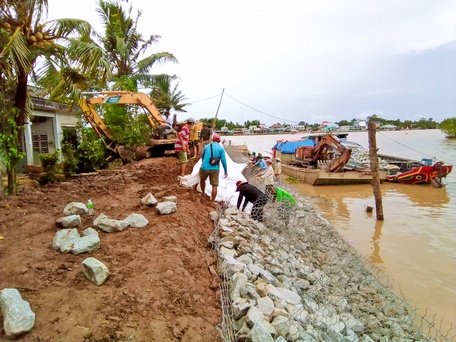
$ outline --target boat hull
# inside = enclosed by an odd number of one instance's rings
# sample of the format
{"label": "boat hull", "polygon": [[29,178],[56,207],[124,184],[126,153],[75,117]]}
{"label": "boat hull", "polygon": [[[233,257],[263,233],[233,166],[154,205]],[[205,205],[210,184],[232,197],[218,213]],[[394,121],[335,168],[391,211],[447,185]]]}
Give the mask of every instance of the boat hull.
{"label": "boat hull", "polygon": [[430,166],[425,165],[416,167],[409,171],[400,173],[396,175],[388,175],[386,178],[387,181],[408,184],[431,183],[433,179],[440,179],[445,177],[452,172],[453,166],[451,165],[442,165],[438,163],[437,164]]}
{"label": "boat hull", "polygon": [[[305,168],[289,165],[282,165],[282,171],[283,173],[300,181],[314,186],[329,185],[341,185],[364,184],[371,184],[373,175],[371,171],[357,171],[335,172],[328,172],[324,170],[318,169]],[[386,179],[386,171],[379,171],[379,179],[381,183]]]}

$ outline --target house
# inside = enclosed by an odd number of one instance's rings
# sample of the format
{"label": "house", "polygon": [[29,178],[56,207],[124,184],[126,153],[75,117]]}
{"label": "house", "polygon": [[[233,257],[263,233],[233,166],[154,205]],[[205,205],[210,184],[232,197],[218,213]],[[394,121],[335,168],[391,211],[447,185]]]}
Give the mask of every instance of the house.
{"label": "house", "polygon": [[279,123],[277,123],[270,126],[270,132],[282,132],[286,129]]}
{"label": "house", "polygon": [[20,151],[27,154],[19,164],[18,172],[22,172],[23,165],[40,165],[40,161],[38,155],[42,153],[53,153],[58,150],[62,150],[62,141],[65,131],[76,138],[76,127],[78,119],[76,115],[78,112],[64,104],[47,100],[40,98],[33,97],[32,100],[33,107],[32,108],[33,118],[24,125],[24,130],[23,135],[20,141]]}

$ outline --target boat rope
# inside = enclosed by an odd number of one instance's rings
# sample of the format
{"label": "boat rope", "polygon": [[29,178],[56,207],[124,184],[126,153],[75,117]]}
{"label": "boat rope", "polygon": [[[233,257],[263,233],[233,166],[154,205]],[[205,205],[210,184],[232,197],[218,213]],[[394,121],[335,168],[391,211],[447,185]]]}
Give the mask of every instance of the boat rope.
{"label": "boat rope", "polygon": [[431,156],[416,150],[404,144],[400,143],[400,142],[385,135],[380,132],[376,132],[379,134],[386,138],[387,138],[413,151],[425,156],[432,158],[436,158],[435,156]]}

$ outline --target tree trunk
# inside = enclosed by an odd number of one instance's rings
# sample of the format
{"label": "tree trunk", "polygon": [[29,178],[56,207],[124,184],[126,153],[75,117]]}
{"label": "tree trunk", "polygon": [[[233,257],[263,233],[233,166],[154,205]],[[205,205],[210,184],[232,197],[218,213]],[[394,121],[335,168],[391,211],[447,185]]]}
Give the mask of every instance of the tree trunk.
{"label": "tree trunk", "polygon": [[383,213],[382,199],[380,187],[379,172],[379,168],[377,152],[376,137],[376,127],[374,123],[370,122],[368,124],[369,152],[370,162],[371,167],[372,177],[372,184],[375,201],[376,209],[376,214],[377,220],[384,220]]}
{"label": "tree trunk", "polygon": [[[27,95],[27,91],[28,74],[23,70],[19,70],[18,79],[18,84],[17,84],[15,97],[14,106],[17,110],[17,114],[15,115],[14,120],[16,124],[16,129],[18,130],[18,134],[15,140],[15,146],[9,146],[9,148],[14,148],[18,151],[18,145],[19,140],[23,133],[23,127],[27,120],[26,107]],[[16,169],[19,159],[15,158],[11,158],[7,167],[7,177],[8,181],[7,192],[8,195],[12,195],[17,193],[17,178]],[[33,151],[28,151],[31,153]],[[14,130],[12,133],[14,134]]]}

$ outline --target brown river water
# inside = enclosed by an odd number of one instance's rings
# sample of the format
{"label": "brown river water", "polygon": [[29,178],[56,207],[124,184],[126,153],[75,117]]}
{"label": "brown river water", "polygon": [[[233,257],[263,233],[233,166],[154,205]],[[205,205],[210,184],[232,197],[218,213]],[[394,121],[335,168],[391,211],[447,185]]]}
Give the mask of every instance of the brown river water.
{"label": "brown river water", "polygon": [[[456,170],[443,180],[444,188],[434,188],[429,185],[409,185],[384,182],[381,186],[384,220],[376,221],[375,213],[366,213],[365,206],[376,207],[371,185],[313,186],[302,184],[294,185],[296,191],[311,198],[313,202],[346,240],[356,248],[362,255],[381,269],[400,289],[402,296],[414,307],[428,319],[442,325],[442,330],[451,329],[450,337],[456,335]],[[380,153],[419,159],[437,157],[437,159],[456,166],[456,140],[447,139],[440,130],[406,130],[400,131],[377,132],[376,139]],[[291,135],[248,135],[223,137],[234,145],[246,144],[250,151],[260,152],[265,155],[272,155],[271,149],[278,139],[300,139],[300,133]],[[349,132],[347,140],[359,143],[367,149],[368,145],[367,132]]]}

